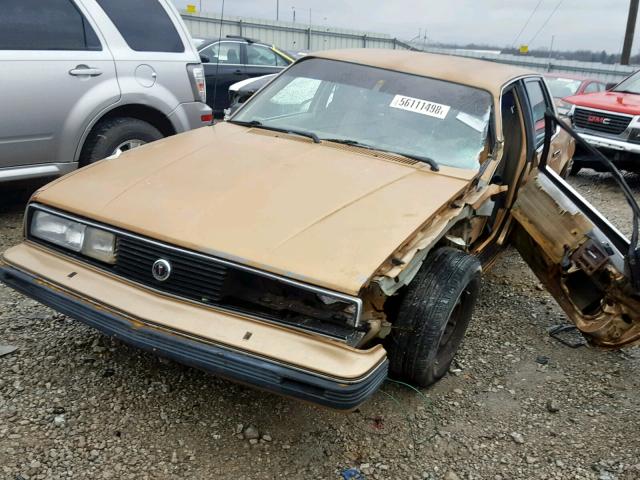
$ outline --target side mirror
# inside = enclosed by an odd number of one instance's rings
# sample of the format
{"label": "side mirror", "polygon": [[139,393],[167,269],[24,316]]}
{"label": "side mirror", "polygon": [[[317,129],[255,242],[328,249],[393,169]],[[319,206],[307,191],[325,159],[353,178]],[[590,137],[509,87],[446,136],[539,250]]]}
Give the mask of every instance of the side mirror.
{"label": "side mirror", "polygon": [[200,61],[203,63],[210,63],[210,58],[208,56],[200,54]]}
{"label": "side mirror", "polygon": [[606,83],[605,88],[608,91],[612,90],[617,84],[616,82],[608,82],[610,83]]}

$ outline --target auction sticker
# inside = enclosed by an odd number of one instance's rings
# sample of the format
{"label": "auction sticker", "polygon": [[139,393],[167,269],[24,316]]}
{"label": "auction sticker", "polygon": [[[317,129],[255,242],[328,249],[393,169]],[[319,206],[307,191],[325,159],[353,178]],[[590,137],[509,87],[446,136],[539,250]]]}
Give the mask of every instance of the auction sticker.
{"label": "auction sticker", "polygon": [[411,97],[400,95],[396,95],[390,104],[390,107],[401,109],[418,113],[441,119],[445,119],[450,109],[450,106],[440,104],[433,102]]}

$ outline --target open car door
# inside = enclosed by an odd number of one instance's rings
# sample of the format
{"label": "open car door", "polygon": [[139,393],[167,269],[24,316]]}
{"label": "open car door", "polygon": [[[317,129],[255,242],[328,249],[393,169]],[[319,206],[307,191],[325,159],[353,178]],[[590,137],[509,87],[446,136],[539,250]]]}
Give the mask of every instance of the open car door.
{"label": "open car door", "polygon": [[511,233],[511,241],[548,291],[552,294],[571,320],[591,344],[602,347],[617,348],[640,342],[640,286],[638,266],[638,206],[619,171],[612,171],[626,196],[634,215],[634,234],[631,241],[626,238],[568,184],[547,166],[550,133],[557,123],[575,138],[577,142],[591,150],[572,130],[561,122],[551,112],[546,115],[547,137],[540,164],[532,170],[519,189],[512,211],[515,225]]}

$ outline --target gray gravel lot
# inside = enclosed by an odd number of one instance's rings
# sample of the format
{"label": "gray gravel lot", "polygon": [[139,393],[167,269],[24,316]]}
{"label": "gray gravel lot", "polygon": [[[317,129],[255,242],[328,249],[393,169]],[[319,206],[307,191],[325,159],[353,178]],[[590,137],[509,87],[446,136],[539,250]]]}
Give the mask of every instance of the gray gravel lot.
{"label": "gray gravel lot", "polygon": [[[640,352],[636,348],[617,353],[565,346],[549,338],[545,329],[567,319],[514,251],[508,251],[486,276],[479,306],[456,363],[456,370],[433,388],[418,393],[402,385],[388,383],[365,405],[351,414],[338,413],[243,387],[156,357],[111,340],[0,285],[0,345],[16,345],[18,350],[0,358],[0,478],[15,479],[102,478],[149,479],[338,479],[342,470],[355,466],[369,479],[640,479]],[[583,172],[570,182],[624,231],[629,234],[629,211],[609,176]],[[27,192],[0,192],[0,251],[20,241],[22,212]],[[640,193],[640,176],[628,176],[635,194]]]}

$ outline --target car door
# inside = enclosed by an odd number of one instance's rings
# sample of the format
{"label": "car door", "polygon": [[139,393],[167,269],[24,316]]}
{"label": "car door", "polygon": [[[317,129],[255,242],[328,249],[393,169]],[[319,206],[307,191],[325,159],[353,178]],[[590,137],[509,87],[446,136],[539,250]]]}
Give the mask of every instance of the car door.
{"label": "car door", "polygon": [[253,44],[246,44],[246,70],[248,77],[256,77],[271,74],[278,73],[290,63],[272,49],[263,45]]}
{"label": "car door", "polygon": [[[615,348],[640,342],[640,273],[636,264],[637,250],[630,248],[630,242],[551,168],[547,161],[553,149],[551,138],[556,129],[549,126],[545,138],[546,142],[539,162],[534,154],[533,167],[517,189],[517,197],[511,211],[514,227],[511,232],[511,241],[545,287],[555,298],[570,319],[592,344],[603,347]],[[532,115],[528,120],[528,142],[536,143],[536,126]]]}
{"label": "car door", "polygon": [[243,60],[243,42],[225,40],[214,43],[200,50],[201,57],[206,57],[207,62],[203,62],[205,73],[207,92],[207,102],[214,111],[215,116],[221,116],[225,108],[228,108],[230,104],[229,94],[228,90],[231,85],[248,77]]}
{"label": "car door", "polygon": [[69,139],[88,124],[90,118],[81,118],[83,112],[99,109],[116,102],[120,95],[113,58],[102,36],[81,5],[72,0],[21,0],[3,4],[0,20],[0,88],[2,103],[0,110],[0,168],[57,162],[74,162],[73,155],[64,152],[74,152],[77,145],[69,149]]}
{"label": "car door", "polygon": [[[544,80],[540,77],[529,77],[524,80],[524,85],[529,107],[529,115],[533,124],[535,137],[534,136],[536,150],[539,158],[542,151],[545,135],[545,113],[548,109],[555,112],[555,105],[552,97],[548,90]],[[564,131],[558,128],[553,133],[551,140],[551,151],[548,163],[551,168],[558,173],[564,176],[566,173],[575,150],[575,143],[571,137]]]}

